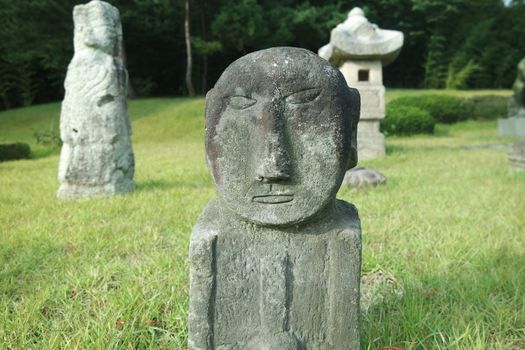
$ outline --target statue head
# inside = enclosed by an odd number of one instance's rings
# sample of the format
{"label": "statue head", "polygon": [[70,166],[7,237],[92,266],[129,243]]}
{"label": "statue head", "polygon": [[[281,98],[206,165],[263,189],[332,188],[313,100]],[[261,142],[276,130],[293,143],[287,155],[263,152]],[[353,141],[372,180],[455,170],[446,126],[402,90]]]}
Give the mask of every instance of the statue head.
{"label": "statue head", "polygon": [[525,81],[525,58],[518,63],[517,68],[517,76],[519,80],[524,81]]}
{"label": "statue head", "polygon": [[[519,109],[523,110],[525,106],[525,58],[518,63],[517,68],[517,76],[513,86],[514,95],[513,96],[513,104],[514,108],[509,105],[509,115],[513,115],[518,112]],[[516,108],[516,110],[512,110]]]}
{"label": "statue head", "polygon": [[75,50],[78,51],[86,47],[95,49],[117,56],[121,47],[122,35],[122,31],[118,9],[103,1],[93,0],[86,4],[75,6],[73,13],[75,27],[74,36]]}
{"label": "statue head", "polygon": [[335,197],[346,171],[357,163],[356,137],[360,103],[358,91],[349,87],[339,70],[315,54],[305,49],[281,47],[254,52],[235,61],[225,70],[206,98],[206,143],[207,161],[217,188],[219,199],[226,207],[246,220],[263,225],[292,225],[311,219],[335,203]]}

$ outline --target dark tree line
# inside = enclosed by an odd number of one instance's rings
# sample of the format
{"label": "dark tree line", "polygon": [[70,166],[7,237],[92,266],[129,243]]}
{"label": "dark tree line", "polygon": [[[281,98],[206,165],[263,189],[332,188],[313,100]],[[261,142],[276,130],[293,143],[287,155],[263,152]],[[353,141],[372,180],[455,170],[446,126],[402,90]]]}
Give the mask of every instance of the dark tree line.
{"label": "dark tree line", "polygon": [[[525,5],[523,0],[514,0],[507,6],[500,0],[222,0],[106,0],[119,8],[122,19],[128,67],[134,92],[139,96],[187,95],[186,80],[185,2],[190,6],[188,21],[191,34],[192,68],[192,83],[197,93],[204,94],[231,61],[251,51],[274,46],[299,46],[315,51],[328,42],[330,30],[345,19],[349,10],[355,6],[361,6],[371,21],[383,28],[402,30],[405,35],[405,45],[399,58],[385,70],[385,84],[392,87],[467,88],[509,88],[514,80],[517,62],[525,56]],[[72,37],[73,33],[72,6],[87,1],[65,0],[0,0],[0,109],[58,100],[63,97],[63,79],[73,52]]]}

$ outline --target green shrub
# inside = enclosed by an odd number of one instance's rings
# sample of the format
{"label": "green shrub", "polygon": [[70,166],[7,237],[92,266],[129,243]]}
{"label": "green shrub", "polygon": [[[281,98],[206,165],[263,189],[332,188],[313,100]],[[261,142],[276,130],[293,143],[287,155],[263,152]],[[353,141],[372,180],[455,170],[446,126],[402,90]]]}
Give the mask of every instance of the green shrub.
{"label": "green shrub", "polygon": [[410,106],[419,108],[428,112],[437,122],[451,124],[468,118],[468,109],[464,100],[458,97],[434,94],[424,95],[406,96],[398,98],[390,102],[389,105],[398,107],[399,106]]}
{"label": "green shrub", "polygon": [[509,97],[504,96],[492,95],[485,95],[481,96],[475,96],[465,99],[466,107],[467,105],[469,119],[486,119],[490,120],[507,117],[508,111],[508,107]]}
{"label": "green shrub", "polygon": [[21,159],[25,159],[29,158],[30,154],[30,148],[28,144],[22,143],[13,143],[11,144],[0,144],[0,161],[14,160]]}
{"label": "green shrub", "polygon": [[433,133],[436,122],[436,120],[426,111],[417,107],[411,106],[396,105],[388,104],[387,106],[385,118],[381,121],[381,131],[388,135],[409,135],[421,133]]}
{"label": "green shrub", "polygon": [[57,146],[62,146],[62,141],[60,137],[60,133],[59,130],[56,130],[52,129],[48,131],[47,130],[43,131],[35,131],[33,134],[37,144],[45,145],[46,146],[50,145]]}

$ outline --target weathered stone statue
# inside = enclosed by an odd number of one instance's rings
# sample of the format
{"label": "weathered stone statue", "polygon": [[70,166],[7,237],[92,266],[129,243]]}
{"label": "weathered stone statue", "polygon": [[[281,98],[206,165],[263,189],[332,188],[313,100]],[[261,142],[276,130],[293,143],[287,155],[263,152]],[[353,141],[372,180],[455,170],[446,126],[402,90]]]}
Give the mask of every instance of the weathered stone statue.
{"label": "weathered stone statue", "polygon": [[513,96],[509,99],[508,110],[508,118],[502,118],[498,120],[498,134],[502,136],[510,136],[525,137],[525,58],[519,62],[517,69],[517,77],[513,86]]}
{"label": "weathered stone statue", "polygon": [[403,33],[398,31],[381,29],[376,25],[369,22],[360,8],[356,7],[349,12],[348,17],[344,22],[337,25],[331,32],[329,44],[319,49],[319,55],[339,67],[349,86],[357,88],[361,96],[361,119],[358,132],[358,151],[360,160],[384,156],[385,150],[384,135],[379,131],[380,121],[385,115],[385,90],[382,77],[382,67],[394,61],[400,53],[404,39]]}
{"label": "weathered stone statue", "polygon": [[75,54],[69,66],[65,82],[66,93],[62,106],[60,126],[63,145],[60,158],[59,173],[60,187],[58,193],[59,198],[78,198],[127,192],[133,190],[134,158],[130,141],[131,128],[127,110],[126,94],[127,90],[127,73],[122,63],[122,31],[118,10],[106,2],[94,0],[85,5],[75,6],[73,14],[75,27],[74,38]]}
{"label": "weathered stone statue", "polygon": [[361,255],[361,234],[359,218],[354,206],[334,198],[346,171],[357,163],[356,135],[360,104],[358,91],[348,87],[341,73],[334,67],[310,51],[287,47],[267,49],[249,54],[230,64],[207,96],[206,107],[206,143],[207,161],[217,188],[218,199],[209,203],[193,230],[190,245],[190,288],[189,349],[262,349],[283,350],[316,349],[359,349],[359,290]]}
{"label": "weathered stone statue", "polygon": [[520,116],[525,117],[525,58],[519,62],[517,69],[517,77],[513,86],[513,90],[514,94],[510,101],[509,117],[516,116]]}
{"label": "weathered stone statue", "polygon": [[509,168],[512,170],[525,171],[525,138],[512,145],[508,152]]}

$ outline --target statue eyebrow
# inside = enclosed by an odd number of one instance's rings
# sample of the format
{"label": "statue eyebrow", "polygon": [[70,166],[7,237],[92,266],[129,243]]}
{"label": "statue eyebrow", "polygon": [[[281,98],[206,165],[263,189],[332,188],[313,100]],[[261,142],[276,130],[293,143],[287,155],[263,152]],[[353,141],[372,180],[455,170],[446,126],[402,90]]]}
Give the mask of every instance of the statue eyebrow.
{"label": "statue eyebrow", "polygon": [[312,87],[310,88],[306,88],[294,91],[291,92],[283,96],[285,97],[285,98],[297,93],[304,92],[312,90],[321,90],[321,88],[317,87]]}
{"label": "statue eyebrow", "polygon": [[242,93],[244,94],[232,93],[234,94],[226,95],[222,98],[240,97],[247,97],[252,98],[251,95],[252,94],[246,94]]}

